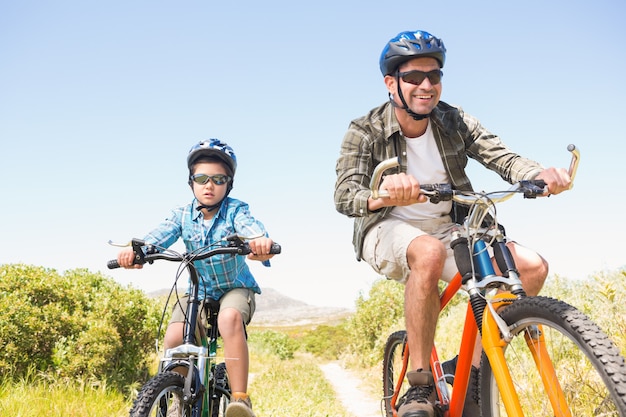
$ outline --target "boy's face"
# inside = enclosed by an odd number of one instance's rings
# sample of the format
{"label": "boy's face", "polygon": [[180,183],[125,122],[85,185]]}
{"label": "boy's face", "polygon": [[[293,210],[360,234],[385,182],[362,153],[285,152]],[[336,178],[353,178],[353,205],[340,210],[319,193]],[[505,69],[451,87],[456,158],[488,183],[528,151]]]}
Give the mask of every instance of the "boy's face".
{"label": "boy's face", "polygon": [[[217,185],[211,179],[205,184],[199,184],[194,181],[192,181],[193,192],[198,201],[203,205],[210,206],[219,203],[224,198],[228,188],[228,183]],[[227,175],[227,171],[221,163],[215,162],[200,162],[195,165],[193,174],[203,174],[211,176],[219,174]]]}

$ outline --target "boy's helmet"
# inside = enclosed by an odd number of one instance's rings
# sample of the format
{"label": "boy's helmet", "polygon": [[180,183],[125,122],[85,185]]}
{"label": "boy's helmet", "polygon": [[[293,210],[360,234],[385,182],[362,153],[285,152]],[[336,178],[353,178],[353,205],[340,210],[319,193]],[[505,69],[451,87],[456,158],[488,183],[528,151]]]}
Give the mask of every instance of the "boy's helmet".
{"label": "boy's helmet", "polygon": [[[230,171],[229,175],[234,177],[237,167],[237,162],[235,154],[233,150],[230,146],[216,138],[200,141],[190,149],[187,159],[187,163],[190,175],[187,183],[193,188],[191,176],[193,166],[200,157],[214,157],[219,159],[225,163],[228,167],[227,171]],[[234,178],[228,182],[224,198],[217,203],[209,206],[202,205],[198,205],[197,210],[206,209],[211,211],[219,207],[229,194],[233,187]]]}
{"label": "boy's helmet", "polygon": [[417,30],[419,31],[406,31],[400,33],[389,41],[383,50],[379,62],[380,70],[384,76],[394,73],[401,64],[412,59],[420,57],[434,57],[439,63],[442,69],[445,62],[445,54],[446,50],[442,40],[437,38],[425,31]]}
{"label": "boy's helmet", "polygon": [[211,139],[200,141],[190,149],[187,159],[187,164],[190,171],[195,162],[201,157],[206,156],[219,158],[229,167],[232,172],[233,177],[237,167],[237,162],[235,154],[233,150],[230,146],[216,138],[211,138]]}

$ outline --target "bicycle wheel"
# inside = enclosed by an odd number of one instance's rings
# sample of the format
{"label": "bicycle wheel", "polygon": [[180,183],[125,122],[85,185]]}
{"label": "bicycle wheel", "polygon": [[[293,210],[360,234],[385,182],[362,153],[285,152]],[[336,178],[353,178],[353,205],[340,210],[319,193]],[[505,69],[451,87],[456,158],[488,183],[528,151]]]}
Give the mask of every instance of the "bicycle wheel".
{"label": "bicycle wheel", "polygon": [[[580,311],[565,302],[545,297],[529,297],[516,301],[502,310],[501,316],[509,326],[513,338],[505,348],[506,361],[525,416],[626,416],[626,364],[619,351],[599,327]],[[489,362],[484,352],[481,364],[481,397],[483,417],[497,417],[506,415]],[[545,350],[553,367],[557,382],[551,386],[562,389],[566,407],[552,406],[546,393],[551,389],[543,384],[539,371],[546,368],[534,364],[546,359],[544,354],[531,354],[530,344],[537,341],[541,336],[545,341]],[[571,414],[561,413],[561,409],[568,407]],[[530,338],[528,344],[524,337]]]}
{"label": "bicycle wheel", "polygon": [[183,389],[185,380],[183,376],[175,372],[168,372],[158,374],[147,382],[142,388],[137,397],[130,412],[130,417],[187,417],[191,416],[191,406],[183,404]]}
{"label": "bicycle wheel", "polygon": [[[385,413],[385,417],[393,417],[398,408],[402,402],[402,398],[410,386],[402,374],[403,371],[403,359],[406,346],[406,331],[403,330],[392,333],[388,338],[384,349],[383,366],[383,393]],[[395,401],[395,410],[392,404],[392,399],[400,378],[400,374],[402,377],[401,386]]]}
{"label": "bicycle wheel", "polygon": [[225,363],[220,363],[216,365],[214,373],[214,380],[211,385],[209,398],[211,398],[211,417],[224,417],[226,409],[230,401],[231,393]]}

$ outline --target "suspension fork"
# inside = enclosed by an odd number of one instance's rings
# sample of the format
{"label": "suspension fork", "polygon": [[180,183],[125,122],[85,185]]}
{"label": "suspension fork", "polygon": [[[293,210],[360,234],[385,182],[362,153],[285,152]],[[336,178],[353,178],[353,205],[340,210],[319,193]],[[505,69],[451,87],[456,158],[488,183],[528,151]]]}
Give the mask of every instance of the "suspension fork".
{"label": "suspension fork", "polygon": [[[500,308],[511,303],[517,298],[514,294],[508,293],[499,294],[499,301],[493,302],[485,299],[476,288],[470,285],[470,299],[473,306],[477,324],[481,329],[482,347],[489,361],[507,412],[508,416],[523,416],[518,396],[506,363],[504,352],[505,347],[510,340],[508,328],[496,312]],[[480,240],[473,243],[473,252],[472,256],[479,272],[479,281],[495,277],[495,272],[484,241]]]}
{"label": "suspension fork", "polygon": [[[501,335],[500,329],[490,308],[486,308],[483,315],[482,332],[482,341],[483,349],[489,361],[494,376],[508,415],[511,416],[522,416],[524,415],[520,405],[519,398],[509,372],[504,354],[504,350],[508,342]],[[512,303],[517,298],[512,294],[507,293],[498,295],[503,300],[493,303],[494,310],[496,310]]]}
{"label": "suspension fork", "polygon": [[542,325],[533,326],[525,330],[525,339],[542,380],[544,386],[548,397],[556,417],[571,417],[571,412],[566,400],[565,395],[559,382],[551,359],[547,350]]}
{"label": "suspension fork", "polygon": [[[502,334],[493,312],[514,302],[516,298],[512,293],[499,294],[499,300],[492,303],[492,308],[486,309],[483,317],[482,338],[483,348],[488,358],[508,415],[513,416],[523,416],[518,396],[510,375],[504,354],[504,350],[509,342],[511,336]],[[559,382],[553,365],[546,347],[542,326],[531,326],[525,330],[525,339],[543,383],[547,395],[554,411],[554,416],[561,417],[571,417],[571,412],[566,402],[565,395]]]}

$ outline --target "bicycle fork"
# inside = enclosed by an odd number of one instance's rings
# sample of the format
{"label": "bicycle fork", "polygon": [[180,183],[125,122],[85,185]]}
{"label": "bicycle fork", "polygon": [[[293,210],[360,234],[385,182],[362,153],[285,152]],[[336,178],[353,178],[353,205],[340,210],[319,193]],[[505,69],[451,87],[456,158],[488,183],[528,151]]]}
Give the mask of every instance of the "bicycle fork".
{"label": "bicycle fork", "polygon": [[[504,353],[505,349],[513,337],[507,323],[502,320],[498,314],[498,310],[514,302],[519,297],[526,297],[525,293],[519,284],[518,274],[512,257],[501,236],[496,236],[496,240],[493,245],[495,257],[499,267],[504,273],[506,277],[496,277],[483,241],[474,242],[474,257],[478,264],[482,276],[489,281],[489,277],[511,284],[512,292],[505,292],[498,295],[498,300],[479,300],[482,307],[482,313],[476,323],[481,327],[482,345],[489,362],[508,416],[523,416],[518,394],[510,374]],[[525,340],[534,361],[553,410],[555,417],[572,417],[546,346],[541,326],[529,326],[524,333]],[[470,297],[478,290],[474,288],[470,293]]]}
{"label": "bicycle fork", "polygon": [[176,368],[181,367],[186,368],[185,381],[183,389],[183,402],[192,406],[192,415],[200,417],[200,410],[204,400],[205,394],[205,384],[207,373],[207,360],[208,350],[206,346],[198,346],[191,344],[184,344],[167,350],[163,359],[162,371],[175,371]]}

